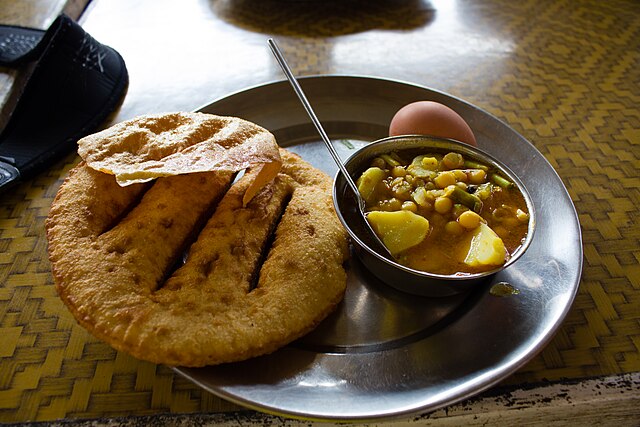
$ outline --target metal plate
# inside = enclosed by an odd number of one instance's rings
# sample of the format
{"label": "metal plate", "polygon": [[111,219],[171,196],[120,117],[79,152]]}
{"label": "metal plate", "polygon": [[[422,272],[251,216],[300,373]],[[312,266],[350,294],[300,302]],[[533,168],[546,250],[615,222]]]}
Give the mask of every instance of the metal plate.
{"label": "metal plate", "polygon": [[[538,214],[537,230],[530,248],[522,258],[499,274],[489,283],[466,295],[432,299],[406,295],[386,287],[364,269],[354,257],[348,262],[348,291],[338,310],[306,337],[272,354],[239,363],[195,369],[175,368],[177,372],[218,396],[253,409],[292,417],[343,420],[362,420],[392,417],[432,410],[469,397],[495,384],[522,366],[543,348],[563,320],[578,289],[582,263],[581,233],[575,208],[562,182],[551,166],[533,146],[515,131],[491,115],[463,101],[423,87],[396,81],[354,76],[324,76],[301,78],[301,85],[343,158],[360,145],[385,136],[392,116],[401,106],[416,100],[433,100],[448,105],[461,114],[474,130],[479,147],[500,159],[519,176],[529,189]],[[271,130],[281,145],[288,147],[316,166],[333,175],[336,168],[288,83],[283,81],[256,87],[228,96],[202,108],[205,112],[242,117]],[[491,289],[498,282],[508,282],[520,292],[509,296],[495,296]]]}

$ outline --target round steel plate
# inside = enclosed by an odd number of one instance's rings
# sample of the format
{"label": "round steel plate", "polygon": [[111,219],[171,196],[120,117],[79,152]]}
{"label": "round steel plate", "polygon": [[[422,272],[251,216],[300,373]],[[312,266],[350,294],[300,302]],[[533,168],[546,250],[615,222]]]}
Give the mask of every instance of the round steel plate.
{"label": "round steel plate", "polygon": [[[519,176],[529,190],[538,215],[537,229],[530,247],[525,255],[486,284],[467,294],[444,298],[425,298],[407,295],[387,287],[366,271],[353,256],[348,264],[348,288],[344,300],[335,312],[310,334],[273,354],[238,363],[196,369],[179,367],[174,370],[217,396],[250,408],[291,417],[342,420],[368,420],[429,411],[467,398],[495,384],[522,366],[544,347],[563,320],[578,289],[582,263],[581,233],[575,208],[561,180],[551,166],[534,146],[508,126],[486,112],[461,100],[427,88],[397,81],[353,76],[302,77],[301,85],[344,160],[360,145],[386,136],[391,117],[402,106],[415,100],[432,100],[446,104],[461,114],[474,130],[479,147],[498,158]],[[281,81],[252,88],[228,96],[203,107],[200,111],[246,118],[272,131],[280,143],[333,176],[337,169],[288,83]],[[490,290],[501,281],[511,285],[519,292],[505,296]]]}

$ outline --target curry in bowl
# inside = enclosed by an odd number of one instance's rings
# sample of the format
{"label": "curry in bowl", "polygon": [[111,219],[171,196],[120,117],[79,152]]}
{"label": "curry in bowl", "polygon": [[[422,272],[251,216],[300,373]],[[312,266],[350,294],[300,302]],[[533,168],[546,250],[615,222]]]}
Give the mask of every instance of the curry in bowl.
{"label": "curry in bowl", "polygon": [[442,153],[425,150],[413,150],[408,152],[393,151],[376,156],[357,180],[358,189],[366,201],[368,221],[399,264],[413,269],[444,275],[462,275],[488,271],[505,264],[513,253],[523,244],[528,229],[529,213],[523,196],[516,185],[492,166],[455,151]]}

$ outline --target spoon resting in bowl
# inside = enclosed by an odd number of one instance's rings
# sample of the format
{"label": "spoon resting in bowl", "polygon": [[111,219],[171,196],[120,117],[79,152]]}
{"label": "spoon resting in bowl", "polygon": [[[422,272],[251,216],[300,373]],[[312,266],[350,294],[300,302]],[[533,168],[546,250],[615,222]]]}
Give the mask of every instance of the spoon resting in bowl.
{"label": "spoon resting in bowl", "polygon": [[270,38],[268,43],[275,57],[306,111],[325,145],[353,193],[356,200],[359,212],[363,217],[369,231],[375,239],[371,239],[377,247],[372,248],[381,255],[391,260],[395,259],[376,233],[367,219],[365,211],[366,203],[360,193],[356,184],[345,167],[330,140],[306,96],[292,72],[274,39]]}

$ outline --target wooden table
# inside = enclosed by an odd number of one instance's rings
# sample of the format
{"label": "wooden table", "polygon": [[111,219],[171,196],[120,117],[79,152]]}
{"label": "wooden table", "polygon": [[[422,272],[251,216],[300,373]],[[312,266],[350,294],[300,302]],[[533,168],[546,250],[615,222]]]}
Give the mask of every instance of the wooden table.
{"label": "wooden table", "polygon": [[[145,113],[193,110],[217,98],[248,87],[283,78],[265,43],[268,37],[275,36],[297,75],[343,74],[376,76],[413,82],[458,96],[497,116],[530,140],[558,171],[576,206],[583,231],[584,267],[579,292],[570,313],[550,344],[533,360],[494,389],[466,401],[441,410],[393,422],[399,425],[569,424],[640,425],[640,303],[640,175],[640,7],[635,0],[594,1],[508,0],[480,1],[347,1],[139,0],[94,0],[80,16],[80,22],[93,37],[119,51],[127,63],[131,81],[125,101],[109,121],[116,122]],[[77,325],[55,293],[47,257],[43,223],[61,180],[78,159],[74,153],[0,197],[0,422],[73,420],[78,424],[107,425],[114,416],[118,425],[159,424],[308,424],[244,410],[206,392],[164,367],[142,362],[110,348]],[[46,27],[63,7],[79,16],[85,1],[52,2],[0,0],[0,16],[8,23]],[[10,94],[20,83],[20,76],[2,68],[2,109],[9,108]]]}

